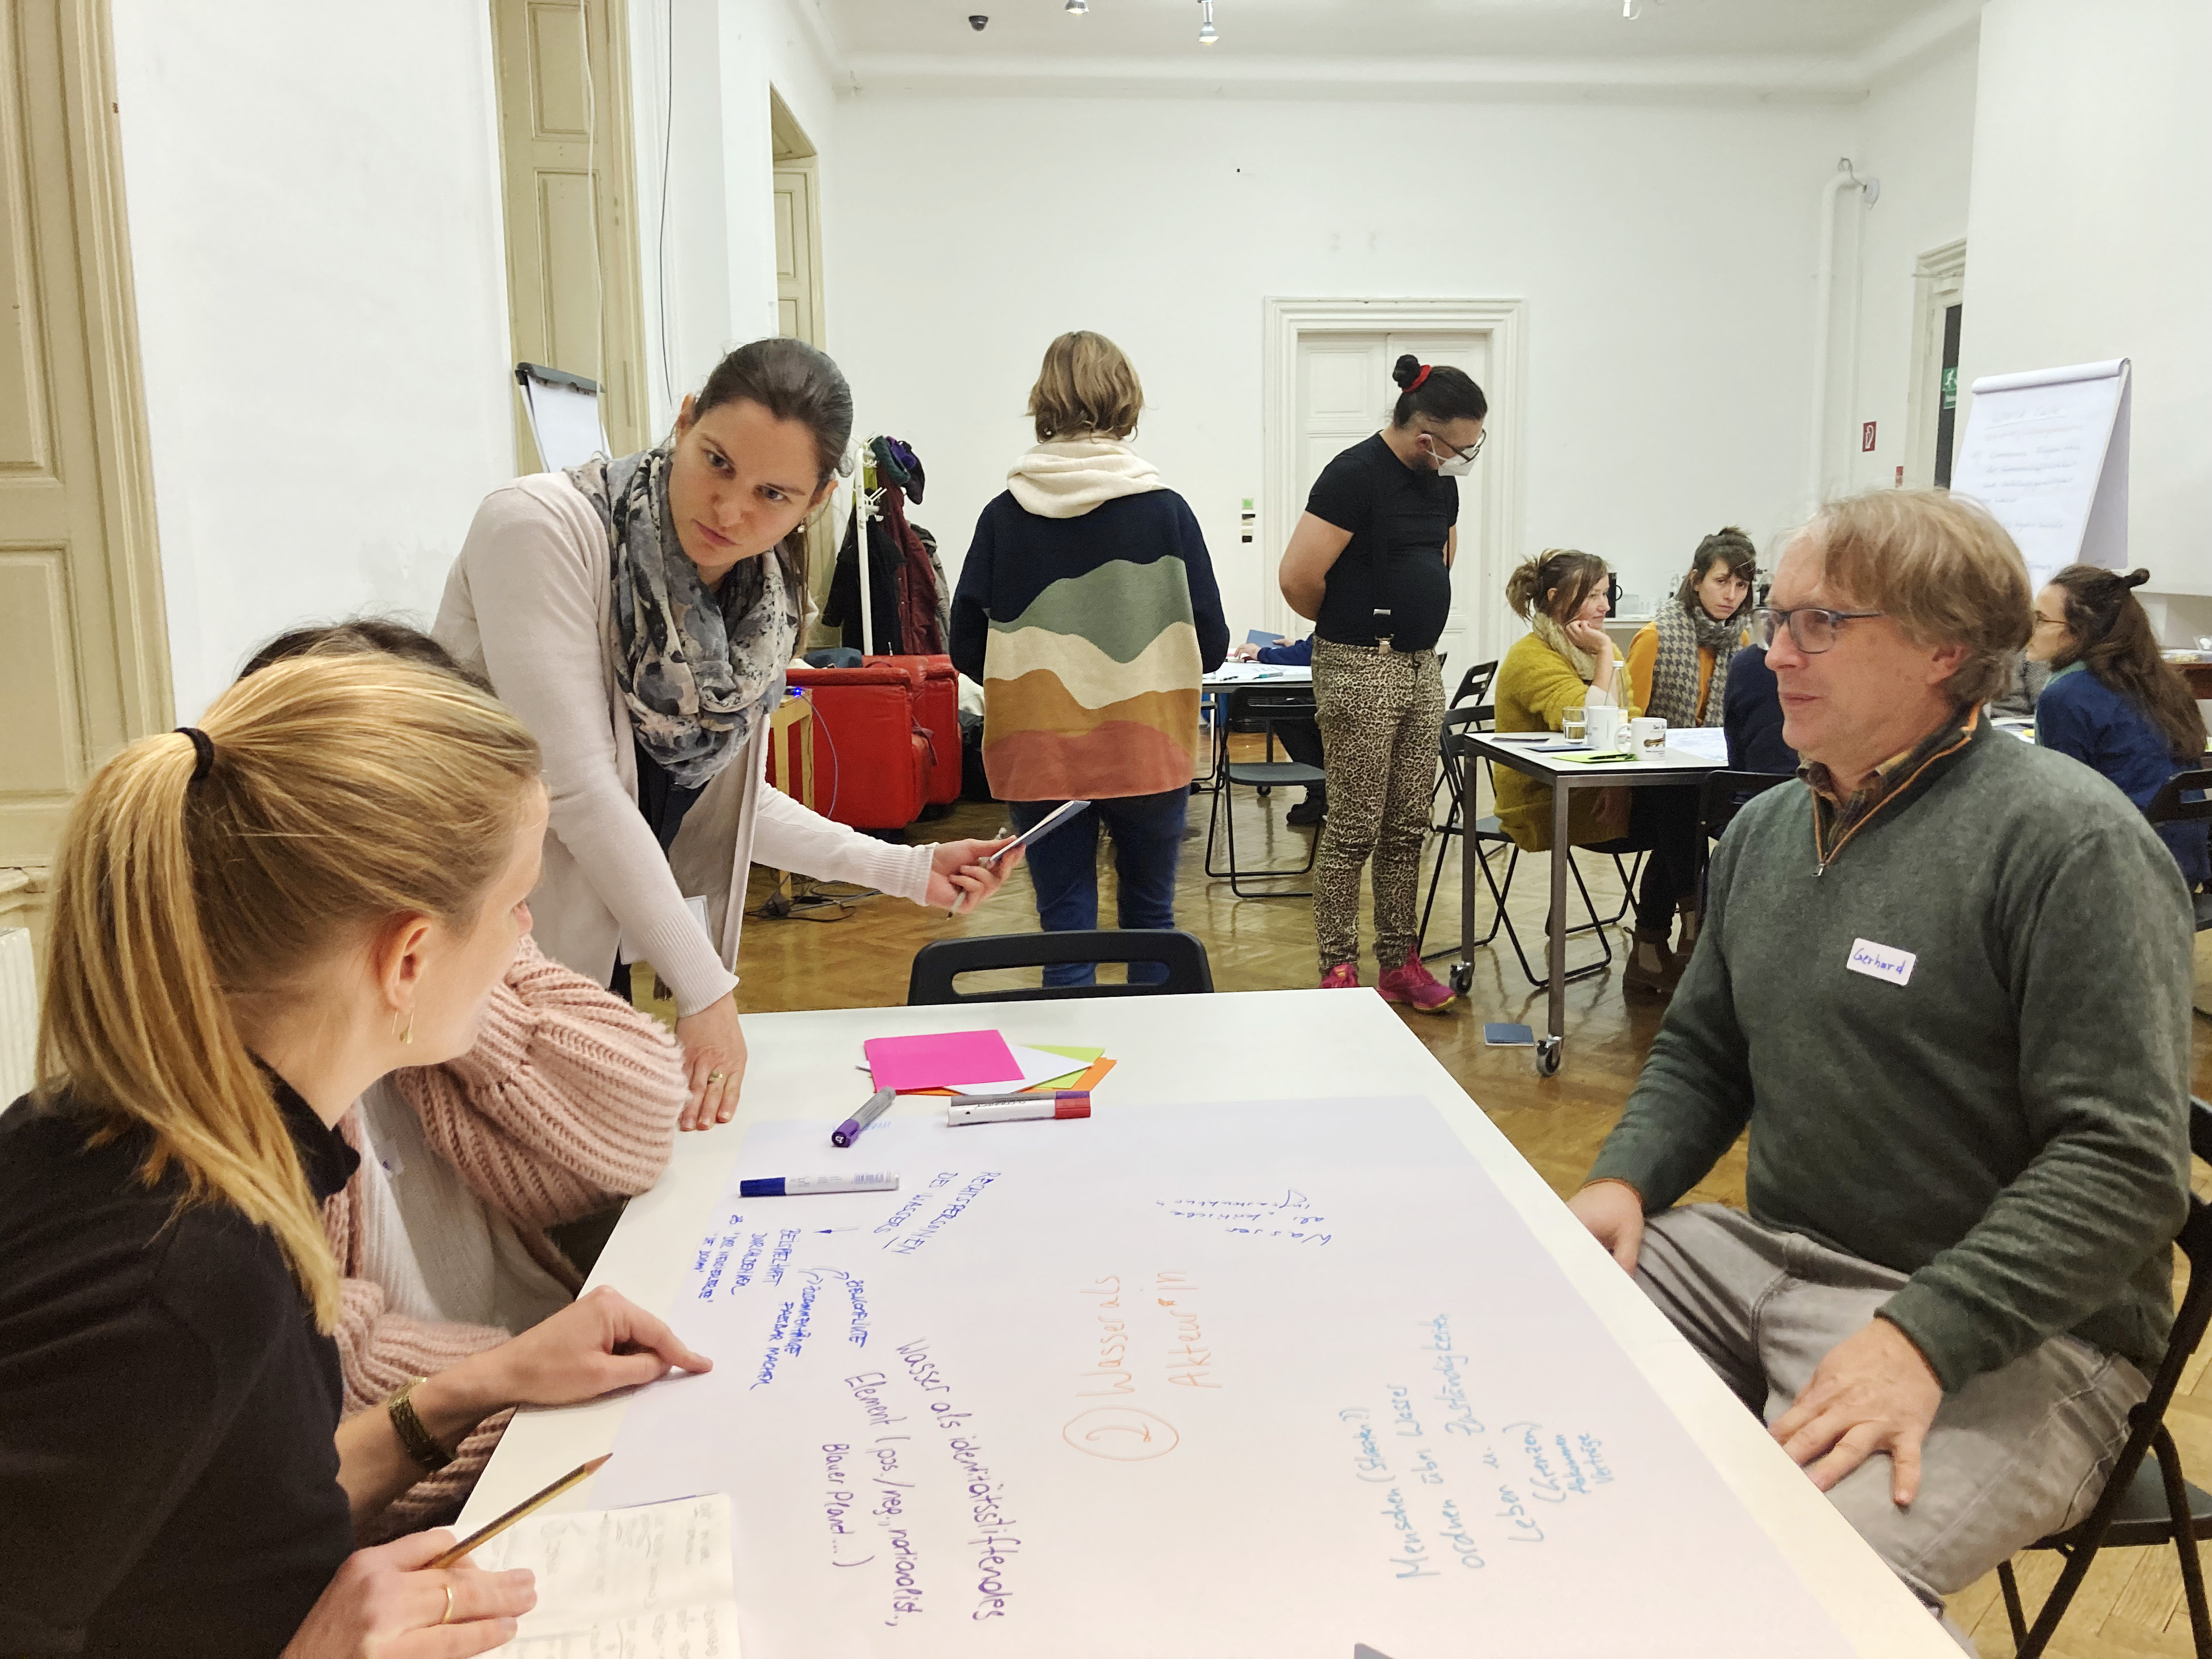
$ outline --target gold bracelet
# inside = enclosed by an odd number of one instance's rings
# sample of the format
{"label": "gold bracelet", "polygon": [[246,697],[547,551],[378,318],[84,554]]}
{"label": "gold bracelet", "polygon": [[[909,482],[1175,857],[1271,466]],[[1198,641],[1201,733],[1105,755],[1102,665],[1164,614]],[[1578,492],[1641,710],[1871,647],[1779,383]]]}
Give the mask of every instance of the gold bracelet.
{"label": "gold bracelet", "polygon": [[410,1458],[427,1471],[434,1472],[451,1462],[452,1457],[426,1428],[411,1401],[412,1392],[427,1379],[420,1376],[413,1378],[387,1401],[386,1413],[400,1443]]}

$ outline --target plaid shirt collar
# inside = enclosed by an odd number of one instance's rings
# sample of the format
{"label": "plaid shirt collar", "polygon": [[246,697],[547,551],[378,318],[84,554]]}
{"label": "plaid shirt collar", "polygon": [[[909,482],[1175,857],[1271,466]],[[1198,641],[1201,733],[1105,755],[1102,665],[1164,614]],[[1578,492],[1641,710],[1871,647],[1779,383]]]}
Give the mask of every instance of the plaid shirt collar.
{"label": "plaid shirt collar", "polygon": [[1819,762],[1802,764],[1797,775],[1808,785],[1814,797],[1816,832],[1821,842],[1840,851],[1841,842],[1919,773],[1927,762],[1972,736],[1978,722],[1978,708],[1971,707],[1955,712],[1915,744],[1878,764],[1865,781],[1847,794],[1841,793],[1830,769]]}

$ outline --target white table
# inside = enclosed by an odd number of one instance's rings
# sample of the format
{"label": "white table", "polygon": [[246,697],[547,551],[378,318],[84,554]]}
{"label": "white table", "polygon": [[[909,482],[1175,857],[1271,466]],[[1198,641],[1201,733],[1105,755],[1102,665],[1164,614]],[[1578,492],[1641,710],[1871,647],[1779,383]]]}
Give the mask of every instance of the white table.
{"label": "white table", "polygon": [[[1018,1021],[1025,1041],[1103,1042],[1120,1062],[1103,1089],[1123,1103],[1421,1095],[1432,1101],[1559,1267],[1859,1653],[1869,1659],[1956,1659],[1957,1650],[1932,1620],[1569,1212],[1479,1108],[1373,992],[1288,991],[1032,1003],[994,1016]],[[972,1007],[833,1011],[754,1016],[745,1021],[750,1056],[738,1120],[708,1133],[679,1135],[671,1167],[653,1190],[632,1201],[591,1278],[663,1312],[679,1291],[703,1222],[723,1192],[744,1127],[757,1118],[842,1119],[866,1091],[853,1060],[865,1037],[974,1028]],[[611,1449],[629,1401],[623,1397],[567,1409],[518,1413],[462,1516],[464,1528],[481,1523],[587,1458]],[[560,1499],[561,1507],[590,1508],[589,1485]],[[902,1102],[900,1114],[931,1109]]]}
{"label": "white table", "polygon": [[[1722,763],[1669,746],[1660,757],[1607,764],[1580,764],[1567,752],[1530,752],[1533,740],[1559,741],[1558,733],[1506,734],[1464,732],[1455,739],[1463,763],[1483,758],[1547,783],[1553,794],[1548,933],[1547,1034],[1537,1041],[1536,1064],[1540,1075],[1555,1073],[1561,1061],[1565,1018],[1567,858],[1571,793],[1578,787],[1695,787],[1708,772],[1723,769]],[[1474,884],[1479,875],[1480,847],[1469,823],[1462,839],[1462,950],[1453,974],[1454,987],[1464,992],[1473,981]]]}

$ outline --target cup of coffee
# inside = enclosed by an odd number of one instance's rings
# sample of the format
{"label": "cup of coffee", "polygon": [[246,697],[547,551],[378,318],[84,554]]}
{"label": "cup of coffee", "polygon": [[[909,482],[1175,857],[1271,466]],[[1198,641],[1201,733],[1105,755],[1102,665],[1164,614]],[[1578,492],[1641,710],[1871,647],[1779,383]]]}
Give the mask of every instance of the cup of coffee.
{"label": "cup of coffee", "polygon": [[1658,758],[1666,748],[1667,721],[1658,717],[1641,717],[1631,721],[1629,748],[1640,758]]}
{"label": "cup of coffee", "polygon": [[1585,710],[1582,706],[1564,708],[1561,712],[1561,733],[1569,741],[1581,742],[1585,735]]}
{"label": "cup of coffee", "polygon": [[1589,743],[1595,751],[1607,751],[1622,747],[1625,732],[1626,711],[1615,705],[1593,703],[1587,706],[1584,711]]}

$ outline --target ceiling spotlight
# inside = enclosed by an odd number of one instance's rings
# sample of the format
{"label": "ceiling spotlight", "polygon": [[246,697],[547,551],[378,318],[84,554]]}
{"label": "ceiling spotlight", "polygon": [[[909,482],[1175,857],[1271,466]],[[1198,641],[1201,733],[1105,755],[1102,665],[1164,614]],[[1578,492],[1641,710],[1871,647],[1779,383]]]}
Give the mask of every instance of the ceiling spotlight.
{"label": "ceiling spotlight", "polygon": [[1064,9],[1068,14],[1077,15],[1087,14],[1088,9],[1088,0],[1066,0]]}
{"label": "ceiling spotlight", "polygon": [[1202,21],[1198,38],[1200,43],[1209,46],[1217,43],[1218,37],[1212,20],[1212,0],[1200,0],[1202,13]]}

